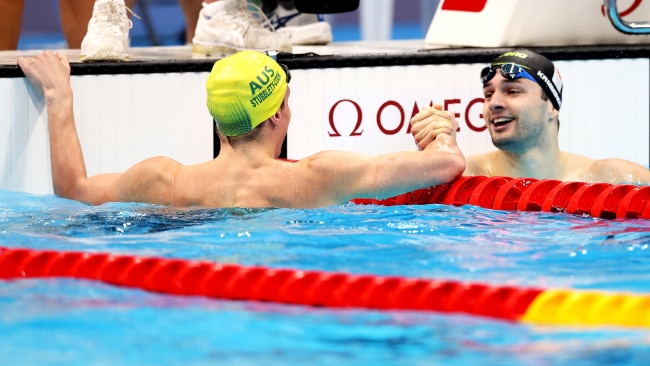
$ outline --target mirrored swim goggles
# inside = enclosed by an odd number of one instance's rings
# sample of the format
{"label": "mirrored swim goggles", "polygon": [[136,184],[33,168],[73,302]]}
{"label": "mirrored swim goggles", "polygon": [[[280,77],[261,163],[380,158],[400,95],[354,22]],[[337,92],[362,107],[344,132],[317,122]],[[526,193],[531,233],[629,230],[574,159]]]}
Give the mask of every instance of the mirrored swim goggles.
{"label": "mirrored swim goggles", "polygon": [[[281,63],[277,63],[283,70],[285,72],[287,85],[289,83],[291,79],[291,74],[287,66]],[[277,52],[275,51],[265,51],[267,52],[263,52],[270,57],[275,61],[277,62]]]}
{"label": "mirrored swim goggles", "polygon": [[286,77],[286,81],[288,85],[289,84],[291,80],[291,75],[290,71],[287,66],[281,63],[278,63],[278,65],[282,68],[285,73]]}
{"label": "mirrored swim goggles", "polygon": [[528,79],[537,83],[539,82],[530,74],[526,71],[524,67],[514,63],[506,63],[499,65],[492,65],[484,68],[481,72],[481,80],[483,85],[489,82],[495,75],[498,68],[501,74],[505,79],[510,80],[514,80],[522,78]]}

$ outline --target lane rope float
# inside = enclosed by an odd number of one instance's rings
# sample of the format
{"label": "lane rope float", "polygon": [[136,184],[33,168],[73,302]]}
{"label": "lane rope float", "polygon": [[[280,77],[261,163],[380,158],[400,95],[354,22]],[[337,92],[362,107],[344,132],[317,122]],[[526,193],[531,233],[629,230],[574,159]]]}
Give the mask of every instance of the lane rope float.
{"label": "lane rope float", "polygon": [[464,176],[450,183],[417,190],[386,199],[353,199],[352,203],[361,204],[393,205],[448,204],[459,206],[469,204],[491,209],[508,210],[558,212],[562,212],[608,219],[622,218],[629,219],[635,218],[650,219],[650,186],[640,186],[629,184],[592,183],[580,182],[568,182],[546,179],[474,176]]}
{"label": "lane rope float", "polygon": [[517,322],[554,325],[581,325],[650,327],[650,296],[646,295],[557,289],[526,288],[454,281],[381,276],[243,266],[190,260],[94,253],[4,248],[0,247],[0,280],[32,278],[64,277],[98,281],[114,285],[174,295],[197,296],[233,300],[274,302],[286,304],[340,308],[359,308],[383,310],[411,310],[469,314]]}

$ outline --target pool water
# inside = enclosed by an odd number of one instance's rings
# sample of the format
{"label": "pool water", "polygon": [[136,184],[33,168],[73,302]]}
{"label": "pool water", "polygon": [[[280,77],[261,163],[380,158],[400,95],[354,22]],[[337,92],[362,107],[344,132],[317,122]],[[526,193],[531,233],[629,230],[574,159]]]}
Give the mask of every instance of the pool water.
{"label": "pool water", "polygon": [[[347,205],[305,210],[281,209],[200,209],[184,210],[141,204],[107,204],[94,207],[52,196],[0,191],[0,246],[7,247],[178,258],[254,266],[463,281],[526,287],[591,289],[640,294],[650,293],[649,259],[650,219],[604,220],[558,213],[499,211],[472,206],[421,205],[405,206]],[[459,314],[427,312],[337,309],[159,294],[90,281],[62,278],[0,281],[0,365],[429,365],[433,364],[478,365],[644,365],[650,360],[650,329],[617,327],[579,327],[526,324]]]}

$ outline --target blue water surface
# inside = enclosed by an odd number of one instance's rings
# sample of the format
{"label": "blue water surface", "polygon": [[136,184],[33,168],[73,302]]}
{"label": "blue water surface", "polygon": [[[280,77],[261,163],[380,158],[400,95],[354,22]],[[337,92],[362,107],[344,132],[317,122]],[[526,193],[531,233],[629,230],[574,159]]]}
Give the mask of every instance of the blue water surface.
{"label": "blue water surface", "polygon": [[[279,209],[179,209],[141,204],[112,203],[94,207],[52,196],[0,191],[0,247],[68,250],[191,259],[243,265],[436,279],[448,279],[502,285],[587,289],[646,294],[650,292],[648,249],[650,242],[650,219],[608,220],[554,213],[495,211],[472,206],[419,205],[403,206],[347,205],[305,210]],[[531,325],[457,314],[324,308],[165,295],[84,280],[66,279],[25,279],[0,282],[0,365],[439,365],[643,365],[650,362],[650,330],[618,327],[581,327]]]}

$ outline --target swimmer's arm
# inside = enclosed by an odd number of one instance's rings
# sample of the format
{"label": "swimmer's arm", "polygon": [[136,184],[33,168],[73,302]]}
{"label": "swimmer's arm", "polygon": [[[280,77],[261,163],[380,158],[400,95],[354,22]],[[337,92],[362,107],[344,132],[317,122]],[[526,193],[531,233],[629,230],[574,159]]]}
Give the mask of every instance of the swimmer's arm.
{"label": "swimmer's arm", "polygon": [[175,202],[175,179],[182,168],[181,164],[170,158],[160,156],[144,160],[134,165],[123,173],[107,173],[99,174],[86,178],[80,177],[72,189],[66,195],[58,194],[64,197],[95,205],[110,202],[138,202],[173,206]]}
{"label": "swimmer's arm", "polygon": [[88,178],[84,159],[75,124],[73,109],[73,96],[70,84],[70,66],[66,56],[46,51],[38,56],[17,59],[19,65],[34,88],[43,94],[46,104],[50,143],[50,155],[54,193],[62,197],[93,204],[120,201],[131,201],[167,204],[173,202],[171,191],[172,172],[176,171],[178,163],[166,158],[152,158],[139,163],[124,173],[101,174]]}
{"label": "swimmer's arm", "polygon": [[378,198],[386,198],[417,189],[447,183],[459,177],[465,169],[466,165],[465,157],[457,145],[455,135],[457,125],[455,125],[451,133],[439,133],[434,140],[421,151],[389,154],[377,157],[377,174],[375,180]]}
{"label": "swimmer's arm", "polygon": [[136,164],[123,173],[107,173],[95,175],[85,179],[80,179],[77,183],[74,190],[65,197],[96,205],[108,202],[137,202],[164,205],[174,205],[174,180],[182,165],[172,159],[165,157],[152,157]]}
{"label": "swimmer's arm", "polygon": [[47,51],[43,53],[32,57],[18,59],[18,63],[29,81],[36,90],[41,92],[45,99],[48,121],[50,145],[50,155],[54,193],[63,197],[77,199],[80,183],[86,180],[86,169],[82,152],[75,125],[73,109],[73,97],[70,82],[70,69],[69,62],[66,56]]}
{"label": "swimmer's arm", "polygon": [[465,168],[465,162],[464,157],[456,144],[455,138],[448,134],[439,134],[437,138],[422,151],[414,151],[394,153],[377,156],[368,156],[346,152],[332,152],[328,154],[338,154],[331,159],[322,159],[324,162],[320,176],[324,179],[322,189],[332,197],[334,201],[345,202],[354,198],[374,198],[381,199],[394,196],[417,189],[445,183],[451,181],[459,176]]}
{"label": "swimmer's arm", "polygon": [[123,173],[106,173],[88,177],[83,155],[76,130],[73,118],[64,113],[59,117],[59,111],[53,111],[48,106],[48,118],[50,125],[50,155],[54,193],[62,197],[96,205],[108,202],[142,202],[169,205],[173,204],[173,193],[171,189],[172,172],[176,171],[178,163],[170,159],[161,157],[148,159],[135,165]]}

